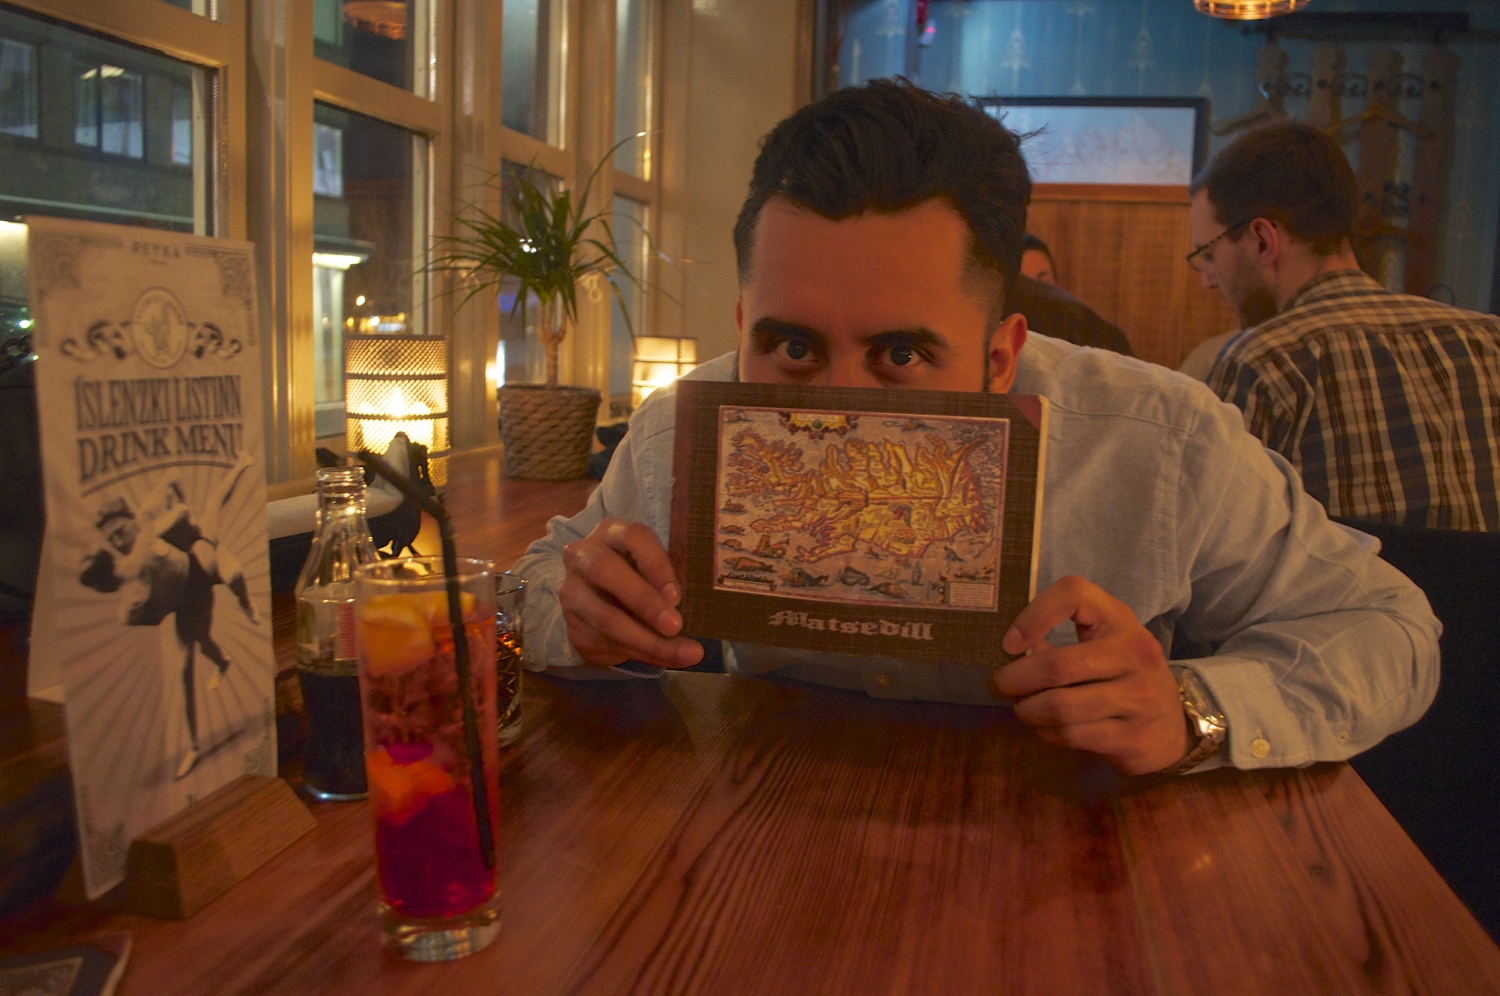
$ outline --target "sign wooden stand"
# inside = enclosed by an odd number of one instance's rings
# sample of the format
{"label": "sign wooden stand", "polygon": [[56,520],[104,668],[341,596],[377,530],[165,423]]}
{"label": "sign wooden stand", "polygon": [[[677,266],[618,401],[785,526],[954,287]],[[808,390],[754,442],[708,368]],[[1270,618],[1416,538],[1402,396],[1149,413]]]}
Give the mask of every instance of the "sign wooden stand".
{"label": "sign wooden stand", "polygon": [[[315,818],[286,782],[276,777],[246,775],[238,778],[151,829],[131,844],[126,880],[95,902],[110,909],[166,919],[185,919],[234,886],[315,826]],[[81,876],[75,875],[64,890],[81,899]]]}

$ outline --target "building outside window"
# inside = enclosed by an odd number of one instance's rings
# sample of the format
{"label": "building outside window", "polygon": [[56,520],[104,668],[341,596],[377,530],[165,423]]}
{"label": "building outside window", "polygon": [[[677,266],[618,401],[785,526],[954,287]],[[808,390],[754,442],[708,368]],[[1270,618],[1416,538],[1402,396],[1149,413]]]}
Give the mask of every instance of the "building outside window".
{"label": "building outside window", "polygon": [[191,86],[180,84],[173,84],[171,91],[171,162],[180,165],[191,165],[193,157],[193,96]]}
{"label": "building outside window", "polygon": [[317,436],[339,436],[344,430],[344,336],[363,334],[425,334],[426,280],[420,272],[427,242],[426,221],[428,140],[423,136],[367,116],[319,103],[314,108],[314,369]]}
{"label": "building outside window", "polygon": [[[420,268],[434,233],[444,231],[478,173],[530,164],[570,189],[581,183],[609,146],[611,132],[635,136],[598,178],[590,207],[620,222],[621,253],[650,267],[640,227],[656,223],[654,88],[660,26],[656,0],[617,0],[588,7],[565,0],[507,0],[493,4],[451,5],[424,0],[284,2],[284,16],[293,33],[282,39],[267,7],[244,0],[119,0],[88,6],[66,0],[0,1],[0,218],[40,213],[254,239],[261,259],[268,459],[271,481],[289,481],[312,474],[312,439],[341,432],[344,336],[364,330],[443,336],[461,328],[471,371],[475,336],[493,343],[501,301],[471,304],[460,321],[453,301],[432,297]],[[613,396],[628,379],[628,333],[618,333],[614,303],[585,295],[581,325],[564,348],[564,381],[591,384]],[[494,378],[539,380],[543,369],[533,334],[505,334],[516,349]],[[453,126],[460,116],[502,126],[464,132],[461,155]],[[647,322],[645,296],[633,291],[632,320]],[[470,413],[470,438],[496,434]],[[611,33],[583,38],[584,17]],[[482,379],[466,389],[471,408]],[[456,79],[458,52],[464,53],[464,75]]]}
{"label": "building outside window", "polygon": [[212,228],[210,141],[209,72],[202,67],[135,46],[112,41],[0,5],[0,143],[6,167],[0,170],[0,213],[10,216],[39,213],[205,233]]}
{"label": "building outside window", "polygon": [[380,2],[348,2],[344,0],[314,0],[314,54],[318,58],[423,97],[431,96],[433,63],[432,48],[432,8],[429,0],[384,0]]}
{"label": "building outside window", "polygon": [[0,133],[34,139],[38,136],[37,64],[35,47],[27,43],[0,37]]}
{"label": "building outside window", "polygon": [[508,0],[503,5],[502,102],[502,126],[556,147],[563,147],[565,85],[567,71],[567,29],[569,12],[566,0]]}
{"label": "building outside window", "polygon": [[140,73],[109,64],[88,64],[75,62],[74,106],[75,112],[74,141],[77,145],[95,147],[104,152],[138,159],[144,156],[144,119],[143,80]]}

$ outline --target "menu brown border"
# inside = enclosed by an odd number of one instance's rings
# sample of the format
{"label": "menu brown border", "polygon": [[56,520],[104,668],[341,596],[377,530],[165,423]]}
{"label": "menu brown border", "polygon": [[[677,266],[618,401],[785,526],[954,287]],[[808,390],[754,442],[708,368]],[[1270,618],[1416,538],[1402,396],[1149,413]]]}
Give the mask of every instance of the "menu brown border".
{"label": "menu brown border", "polygon": [[[681,592],[685,635],[837,653],[893,657],[910,660],[998,664],[1009,659],[1000,649],[1000,641],[1013,619],[1034,595],[1036,532],[1042,497],[1047,401],[1039,396],[814,387],[683,380],[677,386],[670,554]],[[716,590],[712,575],[719,444],[719,408],[726,405],[794,409],[1004,418],[1011,420],[1001,546],[998,607],[993,612],[957,612],[943,608],[899,608]],[[804,612],[825,622],[823,630],[769,622],[781,610]]]}

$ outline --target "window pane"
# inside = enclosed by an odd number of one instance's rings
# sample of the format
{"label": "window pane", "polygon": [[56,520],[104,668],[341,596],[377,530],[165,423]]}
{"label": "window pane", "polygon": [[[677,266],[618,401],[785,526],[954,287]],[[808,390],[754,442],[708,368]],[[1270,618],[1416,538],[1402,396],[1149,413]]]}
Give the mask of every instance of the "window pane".
{"label": "window pane", "polygon": [[566,3],[562,0],[506,0],[503,6],[502,99],[502,125],[559,147],[562,143],[562,96],[565,78],[566,32]]}
{"label": "window pane", "polygon": [[[500,319],[500,339],[496,357],[500,383],[539,383],[545,381],[545,355],[537,334],[538,302],[533,294],[526,303],[526,319],[523,326],[519,311],[512,313],[518,291],[510,281],[501,284],[497,297]],[[560,181],[540,170],[532,170],[525,166],[509,161],[503,161],[501,167],[501,220],[514,226],[518,220],[511,205],[512,195],[517,178],[529,174],[533,181],[556,190]]]}
{"label": "window pane", "polygon": [[143,83],[141,75],[113,65],[105,64],[99,68],[100,102],[101,112],[100,147],[103,152],[139,158],[143,157]]}
{"label": "window pane", "polygon": [[617,0],[617,34],[615,108],[615,142],[625,142],[615,153],[615,168],[649,179],[649,137],[642,137],[650,130],[652,65],[649,0]]}
{"label": "window pane", "polygon": [[317,57],[424,97],[432,97],[432,8],[430,0],[314,0],[314,44]]}
{"label": "window pane", "polygon": [[99,67],[95,65],[75,64],[74,99],[74,140],[76,144],[94,147],[98,145],[99,91]]}
{"label": "window pane", "polygon": [[172,120],[171,143],[171,162],[182,165],[190,165],[193,157],[193,100],[191,87],[175,84],[172,88],[171,107]]}
{"label": "window pane", "polygon": [[314,162],[313,189],[315,194],[338,198],[343,197],[343,129],[315,121],[314,128]]}
{"label": "window pane", "polygon": [[314,362],[316,429],[318,437],[342,434],[344,422],[343,338],[346,334],[383,333],[423,334],[426,330],[427,280],[418,273],[427,241],[428,143],[425,138],[388,123],[318,103],[314,112]]}
{"label": "window pane", "polygon": [[[612,274],[619,298],[612,294],[610,366],[610,398],[612,415],[623,414],[630,409],[635,346],[634,335],[647,335],[644,284],[647,276],[648,244],[646,237],[648,205],[618,196],[613,201],[611,226],[618,255],[639,284],[617,270]],[[621,298],[629,312],[629,323],[622,307]]]}
{"label": "window pane", "polygon": [[33,45],[0,37],[0,133],[33,139],[38,137],[37,76],[36,50]]}
{"label": "window pane", "polygon": [[[21,122],[31,113],[31,126],[0,133],[0,215],[49,214],[210,234],[212,135],[210,97],[212,74],[197,66],[0,6],[0,74],[6,85],[3,109],[6,123]],[[30,50],[36,85],[27,105],[23,52]]]}

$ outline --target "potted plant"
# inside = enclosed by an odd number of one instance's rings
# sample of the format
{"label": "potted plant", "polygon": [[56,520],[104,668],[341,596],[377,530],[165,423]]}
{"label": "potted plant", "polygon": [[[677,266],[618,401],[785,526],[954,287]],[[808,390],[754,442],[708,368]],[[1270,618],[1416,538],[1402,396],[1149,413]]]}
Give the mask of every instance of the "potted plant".
{"label": "potted plant", "polygon": [[534,163],[503,181],[500,173],[484,181],[485,188],[499,189],[510,210],[510,220],[503,220],[474,203],[455,219],[456,233],[438,238],[427,271],[446,271],[458,277],[466,292],[460,304],[483,292],[515,289],[511,315],[519,314],[523,327],[534,298],[545,363],[546,385],[503,385],[500,390],[500,421],[507,476],[544,480],[582,478],[587,462],[600,399],[597,389],[558,386],[559,348],[571,323],[576,323],[578,289],[584,279],[606,279],[630,324],[630,317],[617,280],[620,276],[640,285],[618,254],[606,211],[587,211],[592,185],[613,155],[613,149],[596,166],[579,193],[551,185]]}

